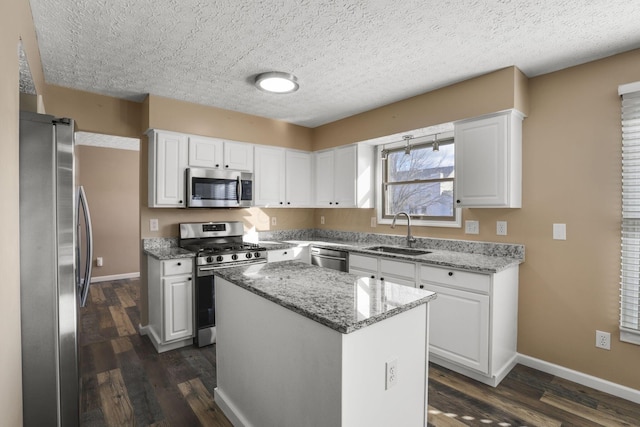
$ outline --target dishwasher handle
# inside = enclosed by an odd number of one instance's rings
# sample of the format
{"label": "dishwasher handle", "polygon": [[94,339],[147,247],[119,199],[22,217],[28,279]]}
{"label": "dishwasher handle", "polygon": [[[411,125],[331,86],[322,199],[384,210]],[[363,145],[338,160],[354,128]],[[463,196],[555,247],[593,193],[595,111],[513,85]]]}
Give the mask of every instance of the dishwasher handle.
{"label": "dishwasher handle", "polygon": [[319,258],[326,259],[330,259],[342,261],[346,261],[347,258],[345,257],[333,256],[326,255],[322,255],[315,253],[313,253],[312,256]]}

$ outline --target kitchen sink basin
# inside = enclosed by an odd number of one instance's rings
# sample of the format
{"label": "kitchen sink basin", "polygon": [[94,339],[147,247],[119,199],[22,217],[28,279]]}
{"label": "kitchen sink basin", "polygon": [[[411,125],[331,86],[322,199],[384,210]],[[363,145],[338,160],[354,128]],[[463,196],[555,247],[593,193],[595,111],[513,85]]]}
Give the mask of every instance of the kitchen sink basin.
{"label": "kitchen sink basin", "polygon": [[403,247],[385,246],[374,246],[365,248],[363,249],[373,251],[384,253],[396,254],[405,255],[423,255],[431,253],[431,251],[421,249],[407,248]]}

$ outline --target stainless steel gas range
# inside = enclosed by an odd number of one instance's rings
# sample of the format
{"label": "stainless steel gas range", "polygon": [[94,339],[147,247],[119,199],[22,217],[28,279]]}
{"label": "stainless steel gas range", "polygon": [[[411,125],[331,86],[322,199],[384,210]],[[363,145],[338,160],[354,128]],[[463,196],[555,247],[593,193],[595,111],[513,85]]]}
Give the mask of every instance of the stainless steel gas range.
{"label": "stainless steel gas range", "polygon": [[216,270],[228,267],[260,263],[266,263],[266,249],[256,244],[243,242],[244,227],[241,221],[228,222],[180,223],[180,233],[179,246],[196,253],[194,260],[194,269],[196,277],[195,288],[195,319],[196,331],[195,344],[200,347],[215,343],[216,338],[215,317],[215,293],[214,274]]}

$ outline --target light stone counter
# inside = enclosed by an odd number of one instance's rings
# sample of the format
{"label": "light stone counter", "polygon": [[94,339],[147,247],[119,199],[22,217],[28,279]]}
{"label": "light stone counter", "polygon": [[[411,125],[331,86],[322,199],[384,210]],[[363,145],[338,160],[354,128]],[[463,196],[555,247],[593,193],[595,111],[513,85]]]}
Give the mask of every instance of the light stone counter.
{"label": "light stone counter", "polygon": [[390,282],[359,277],[355,275],[336,271],[295,261],[282,262],[221,269],[216,271],[216,275],[249,291],[341,333],[347,334],[401,313],[428,302],[436,297],[435,293]]}

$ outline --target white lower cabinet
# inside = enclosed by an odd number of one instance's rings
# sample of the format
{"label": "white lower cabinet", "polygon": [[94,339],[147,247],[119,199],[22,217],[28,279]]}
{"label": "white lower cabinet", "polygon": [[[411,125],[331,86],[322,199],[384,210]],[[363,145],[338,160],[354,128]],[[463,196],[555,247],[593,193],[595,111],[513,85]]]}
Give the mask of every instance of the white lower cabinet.
{"label": "white lower cabinet", "polygon": [[492,274],[485,274],[421,265],[419,272],[419,287],[437,293],[437,298],[430,303],[431,318],[429,336],[430,359],[433,362],[495,387],[505,377],[515,364],[517,340],[518,272],[517,266]]}
{"label": "white lower cabinet", "polygon": [[193,287],[193,262],[191,258],[167,260],[160,260],[148,255],[148,289],[149,317],[148,334],[158,353],[193,344],[193,313],[194,298]]}
{"label": "white lower cabinet", "polygon": [[438,297],[429,304],[430,316],[429,347],[431,361],[491,386],[496,386],[509,372],[515,364],[517,345],[518,265],[493,274],[451,269],[444,267],[397,260],[385,257],[369,256],[351,253],[349,257],[349,272],[355,274],[410,286],[416,286],[436,293]]}
{"label": "white lower cabinet", "polygon": [[368,256],[358,255],[352,253],[349,257],[349,271],[350,273],[391,282],[411,287],[415,287],[416,283],[415,278],[416,264],[413,262],[395,261],[387,258],[381,258]]}

